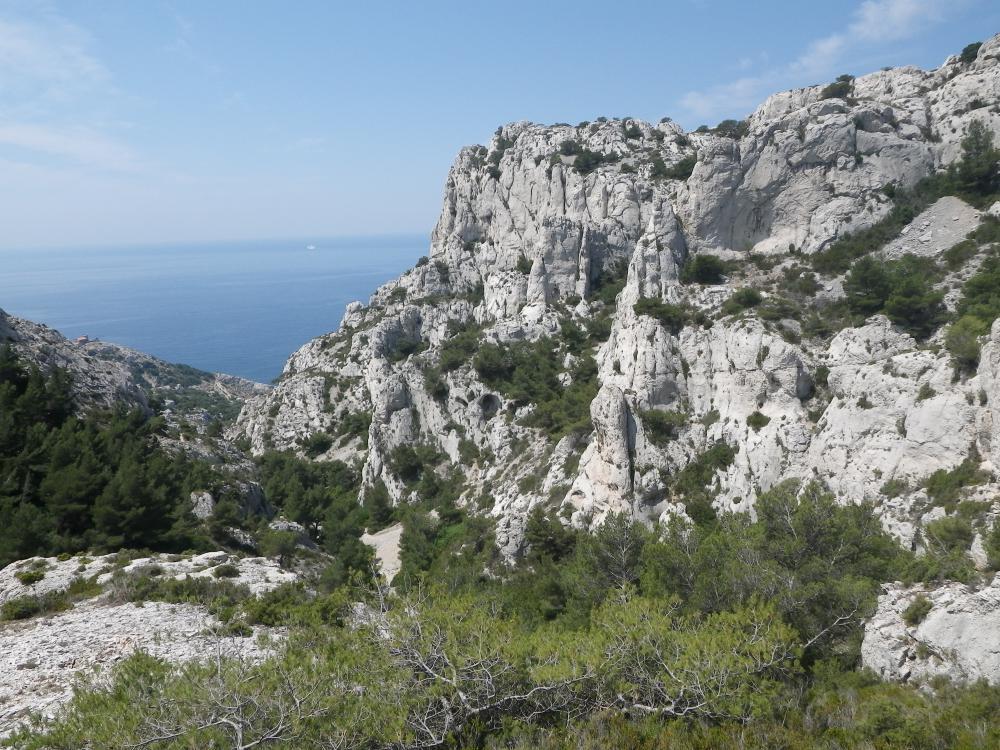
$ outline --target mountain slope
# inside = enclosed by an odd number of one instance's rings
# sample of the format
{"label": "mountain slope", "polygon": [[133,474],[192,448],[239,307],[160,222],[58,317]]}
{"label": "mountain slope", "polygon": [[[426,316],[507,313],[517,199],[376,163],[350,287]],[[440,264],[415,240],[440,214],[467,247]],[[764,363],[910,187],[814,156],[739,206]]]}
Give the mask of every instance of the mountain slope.
{"label": "mountain slope", "polygon": [[[362,463],[366,494],[384,484],[393,501],[462,502],[496,518],[498,544],[508,556],[521,549],[525,519],[533,506],[552,507],[579,524],[592,524],[619,510],[649,520],[667,513],[752,509],[756,495],[785,477],[818,478],[846,502],[877,499],[885,526],[910,544],[934,500],[920,487],[930,475],[982,459],[995,466],[1000,445],[994,418],[1000,328],[986,340],[978,370],[954,379],[941,316],[921,322],[916,312],[940,290],[948,311],[961,305],[960,285],[987,259],[992,235],[988,226],[955,267],[943,259],[952,242],[990,219],[956,198],[940,171],[958,162],[973,122],[1000,134],[1000,37],[992,38],[970,63],[953,57],[935,71],[901,68],[771,96],[743,123],[724,123],[713,131],[686,133],[671,121],[604,120],[572,126],[517,123],[500,128],[489,146],[462,149],[449,175],[428,259],[376,292],[367,305],[350,305],[338,332],[311,341],[290,357],[279,385],[247,402],[235,429],[258,454],[270,448],[310,449],[312,456]],[[854,297],[844,301],[844,270],[894,237],[885,258],[923,254],[936,264],[930,276],[908,259],[892,267],[913,298],[881,301],[867,325]],[[922,301],[912,288],[925,276],[933,282]]]}

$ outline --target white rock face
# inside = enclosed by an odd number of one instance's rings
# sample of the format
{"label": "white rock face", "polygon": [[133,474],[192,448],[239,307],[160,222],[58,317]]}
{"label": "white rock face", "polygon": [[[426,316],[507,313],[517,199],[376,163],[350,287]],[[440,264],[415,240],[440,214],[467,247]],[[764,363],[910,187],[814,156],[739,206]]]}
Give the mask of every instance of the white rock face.
{"label": "white rock face", "polygon": [[[889,585],[879,598],[877,612],[866,625],[862,651],[862,663],[885,679],[900,681],[923,682],[939,675],[960,682],[983,680],[1000,685],[1000,575],[989,585],[977,592],[959,583],[950,583],[929,591],[918,587],[906,588],[898,584]],[[931,608],[925,618],[914,626],[907,626],[901,615],[917,597],[923,595],[931,602]]]}
{"label": "white rock face", "polygon": [[[274,648],[260,639],[265,630],[257,627],[253,637],[225,638],[212,633],[219,623],[198,606],[153,602],[108,606],[98,601],[86,601],[66,613],[0,626],[0,739],[10,733],[33,712],[51,718],[59,707],[71,698],[75,679],[106,670],[138,650],[174,662],[209,659],[220,650],[225,655],[253,659],[261,659]],[[272,633],[270,638],[280,638],[280,634]]]}
{"label": "white rock face", "polygon": [[939,200],[903,229],[899,238],[887,244],[881,254],[888,259],[895,259],[907,254],[931,257],[937,257],[950,248],[965,239],[979,224],[981,214],[960,199],[947,195]]}
{"label": "white rock face", "polygon": [[[775,94],[748,117],[744,134],[686,133],[669,119],[655,125],[633,120],[545,126],[519,121],[499,129],[489,145],[462,149],[450,171],[428,258],[345,313],[340,331],[311,341],[292,355],[275,390],[250,399],[233,433],[249,438],[254,451],[296,449],[315,432],[330,433],[335,444],[319,460],[360,461],[365,491],[383,482],[396,503],[413,499],[413,491],[392,470],[392,455],[401,446],[425,443],[448,457],[436,469],[443,478],[454,467],[463,471],[462,502],[490,507],[502,551],[517,554],[526,515],[535,505],[561,506],[576,524],[598,523],[610,512],[625,511],[650,522],[678,508],[669,486],[679,471],[720,442],[734,450],[733,460],[713,475],[718,510],[751,510],[758,494],[786,477],[823,480],[843,502],[875,501],[887,528],[906,544],[914,543],[928,500],[912,489],[936,469],[953,469],[975,450],[1000,467],[1000,440],[996,439],[1000,340],[994,328],[976,377],[954,380],[948,352],[919,344],[879,316],[824,343],[801,338],[801,322],[722,314],[720,309],[741,283],[731,278],[709,287],[679,283],[679,270],[690,257],[709,252],[743,267],[771,256],[780,270],[887,215],[893,194],[957,160],[967,125],[977,119],[1000,137],[1000,37],[993,37],[968,65],[953,58],[934,72],[902,67],[859,77],[848,98],[822,98],[823,86]],[[524,425],[535,406],[511,400],[479,374],[470,361],[481,344],[527,341],[556,346],[568,325],[604,327],[594,354],[589,427],[554,436]],[[956,198],[942,198],[881,251],[891,259],[907,252],[937,258],[978,224],[981,214]],[[637,303],[678,305],[702,315],[671,325],[634,311]],[[683,415],[674,440],[657,442],[642,415],[665,410]],[[943,282],[946,306],[954,310],[961,283],[981,263],[981,254]],[[583,354],[562,350],[561,386],[570,387]],[[843,296],[843,278],[824,279],[817,296],[831,301]],[[442,354],[463,329],[472,347]],[[828,383],[814,399],[816,373],[828,370]],[[891,481],[909,489],[889,497],[882,490]]]}
{"label": "white rock face", "polygon": [[391,582],[401,568],[400,553],[400,542],[403,530],[402,524],[397,523],[373,534],[364,534],[361,538],[362,542],[372,547],[379,564],[379,568],[386,581]]}
{"label": "white rock face", "polygon": [[[247,637],[235,638],[219,636],[219,622],[202,607],[158,602],[118,603],[107,592],[75,604],[71,609],[22,621],[0,622],[0,739],[11,732],[34,711],[50,718],[56,709],[70,698],[76,678],[97,675],[138,650],[174,662],[213,658],[220,648],[224,655],[260,660],[283,639],[283,630],[254,627]],[[160,555],[135,560],[118,567],[115,554],[89,558],[78,556],[70,559],[34,558],[17,562],[0,569],[0,606],[24,596],[40,596],[66,590],[77,579],[93,579],[106,589],[112,589],[115,574],[152,574],[164,578],[216,578],[213,571],[226,562],[235,568],[224,579],[259,594],[299,579],[294,573],[281,569],[276,562],[263,558],[235,558],[222,551],[188,557]],[[45,573],[40,581],[24,584],[16,575],[32,571]]]}

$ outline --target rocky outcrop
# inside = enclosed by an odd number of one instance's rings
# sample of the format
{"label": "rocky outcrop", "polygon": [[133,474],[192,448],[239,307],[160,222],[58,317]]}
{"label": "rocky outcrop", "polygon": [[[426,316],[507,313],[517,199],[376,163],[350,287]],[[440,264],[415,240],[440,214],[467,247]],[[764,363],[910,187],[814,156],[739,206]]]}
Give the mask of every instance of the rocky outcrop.
{"label": "rocky outcrop", "polygon": [[[956,379],[940,335],[920,344],[880,316],[830,337],[808,336],[794,313],[762,318],[725,304],[738,288],[800,273],[803,258],[888,215],[895,193],[957,160],[967,125],[976,120],[1000,135],[1000,37],[993,37],[970,64],[951,58],[937,70],[891,69],[856,78],[845,96],[829,96],[822,85],[773,95],[739,129],[687,133],[674,123],[612,120],[545,126],[520,121],[500,128],[489,145],[462,149],[449,173],[428,257],[346,313],[339,330],[308,343],[290,358],[275,389],[250,398],[231,434],[247,438],[256,454],[271,448],[300,450],[320,432],[333,438],[320,460],[360,461],[365,491],[382,482],[396,503],[414,500],[414,487],[395,474],[391,458],[400,446],[425,443],[447,458],[432,470],[461,484],[462,502],[488,508],[497,525],[497,541],[508,556],[520,550],[524,519],[532,507],[545,503],[580,525],[597,523],[610,512],[625,511],[649,522],[679,509],[672,487],[679,472],[722,443],[733,452],[710,471],[717,510],[752,510],[757,495],[787,476],[825,482],[843,502],[876,501],[887,530],[914,546],[929,500],[917,487],[933,471],[953,469],[978,451],[987,471],[996,465],[996,343],[986,343],[978,375]],[[529,424],[538,405],[519,400],[472,366],[478,345],[541,341],[562,361],[561,385],[587,385],[592,402],[576,416],[588,427],[550,434]],[[907,253],[937,258],[983,219],[978,210],[948,196],[922,214],[881,252],[889,259]],[[680,269],[694,257],[710,252],[730,264],[726,277],[705,285],[680,283]],[[940,283],[953,310],[962,284],[983,258],[984,249]],[[843,278],[830,277],[818,283],[814,298],[828,304],[843,296]],[[665,440],[654,431],[655,412],[669,413],[673,433]],[[587,332],[587,346],[572,343],[573,329]]]}
{"label": "rocky outcrop", "polygon": [[[259,594],[299,580],[297,575],[264,558],[237,558],[221,551],[194,556],[164,555],[125,560],[116,555],[67,558],[34,558],[14,563],[0,570],[0,607],[26,597],[44,597],[62,592],[89,580],[93,597],[76,602],[71,608],[23,620],[0,622],[0,740],[35,712],[50,718],[70,697],[78,679],[97,676],[138,650],[174,663],[212,658],[218,654],[254,660],[264,658],[283,640],[283,631],[255,626],[246,630],[242,637],[230,637],[216,618],[202,606],[156,602],[124,603],[115,593],[123,578],[145,575],[162,579],[202,578],[210,580],[224,580],[246,588],[249,594]],[[220,564],[227,566],[224,576],[217,575]],[[40,581],[28,576],[24,573],[42,574]]]}
{"label": "rocky outcrop", "polygon": [[[893,584],[886,586],[878,601],[877,611],[866,625],[862,651],[863,664],[884,679],[925,683],[935,677],[946,677],[958,682],[983,680],[1000,685],[1000,575],[989,585],[977,591],[957,582],[930,589]],[[919,599],[924,605],[917,621],[906,622],[903,615]]]}
{"label": "rocky outcrop", "polygon": [[91,355],[79,346],[67,340],[57,331],[46,326],[11,316],[0,310],[0,344],[11,344],[20,355],[46,372],[60,367],[70,374],[75,397],[81,409],[108,408],[120,403],[148,410],[148,397],[135,381],[129,371],[121,362]]}
{"label": "rocky outcrop", "polygon": [[201,407],[188,407],[185,402],[192,400],[186,397],[195,392],[210,400],[214,399],[218,408],[238,409],[249,397],[267,392],[269,387],[239,377],[218,373],[208,373],[183,365],[172,364],[127,347],[84,337],[75,341],[68,340],[57,331],[47,326],[12,316],[0,310],[0,345],[10,344],[23,359],[47,373],[59,367],[70,374],[72,390],[81,411],[124,405],[150,411],[150,398],[175,398],[182,403],[178,411],[183,418],[207,421],[218,416]]}

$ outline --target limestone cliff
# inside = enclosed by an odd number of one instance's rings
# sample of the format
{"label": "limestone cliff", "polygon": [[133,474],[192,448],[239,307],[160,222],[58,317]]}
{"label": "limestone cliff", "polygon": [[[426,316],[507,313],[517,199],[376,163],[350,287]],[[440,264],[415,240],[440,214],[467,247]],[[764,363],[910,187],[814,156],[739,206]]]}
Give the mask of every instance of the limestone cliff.
{"label": "limestone cliff", "polygon": [[[442,457],[433,470],[462,486],[462,499],[495,517],[499,545],[509,555],[519,551],[525,517],[538,504],[556,507],[578,524],[593,524],[615,510],[651,520],[679,510],[674,489],[678,475],[718,445],[733,454],[709,469],[716,510],[751,510],[758,493],[787,477],[823,480],[844,502],[875,501],[889,530],[906,543],[918,545],[921,518],[930,508],[920,482],[937,469],[952,469],[977,453],[990,473],[1000,460],[1000,421],[994,419],[1000,363],[1000,325],[988,336],[978,372],[957,379],[939,332],[920,343],[881,316],[825,336],[803,328],[804,311],[780,307],[782,283],[806,278],[813,315],[843,295],[842,278],[801,273],[810,256],[887,216],[897,195],[960,158],[960,141],[975,120],[1000,136],[1000,36],[983,43],[973,63],[951,58],[938,69],[896,68],[853,79],[845,93],[818,86],[772,95],[740,125],[688,133],[671,121],[604,120],[575,126],[516,123],[500,128],[489,145],[463,148],[451,169],[428,257],[363,303],[350,305],[338,331],[311,341],[291,356],[275,389],[250,399],[233,429],[259,453],[271,448],[300,449],[321,432],[330,436],[319,459],[361,463],[366,489],[383,482],[396,503],[414,499],[415,486],[393,468],[398,447],[426,444]],[[539,342],[560,365],[559,384],[589,395],[589,421],[545,429],[542,407],[498,385],[475,356],[485,345]],[[955,198],[943,198],[916,217],[882,253],[887,259],[907,253],[937,257],[978,225],[982,214]],[[681,284],[681,271],[694,257],[714,255],[729,264],[718,284]],[[726,304],[738,287],[757,287],[773,311],[769,317]],[[954,308],[958,288],[987,251],[983,248],[938,283]],[[674,306],[687,312],[683,322],[656,318]],[[581,346],[571,334],[582,330],[587,341]],[[662,420],[672,420],[665,440]]]}

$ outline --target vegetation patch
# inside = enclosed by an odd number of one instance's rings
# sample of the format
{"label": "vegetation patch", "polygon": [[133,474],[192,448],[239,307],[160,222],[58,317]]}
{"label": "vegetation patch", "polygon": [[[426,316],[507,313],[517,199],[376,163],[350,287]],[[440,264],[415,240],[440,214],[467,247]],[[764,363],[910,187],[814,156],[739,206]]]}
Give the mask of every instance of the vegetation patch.
{"label": "vegetation patch", "polygon": [[721,310],[723,314],[728,315],[738,314],[748,309],[756,307],[762,302],[763,298],[758,290],[748,287],[744,287],[735,291],[723,304]]}
{"label": "vegetation patch", "polygon": [[902,618],[905,624],[910,627],[914,627],[923,621],[930,612],[933,606],[931,600],[921,593],[910,603],[902,613]]}
{"label": "vegetation patch", "polygon": [[645,435],[653,444],[661,447],[676,439],[680,430],[687,424],[688,415],[682,412],[656,409],[640,410],[638,414],[642,422]]}
{"label": "vegetation patch", "polygon": [[844,74],[837,77],[834,82],[824,87],[820,93],[820,99],[843,98],[848,99],[853,91],[854,81],[854,77],[848,74]]}
{"label": "vegetation patch", "polygon": [[166,428],[162,419],[122,410],[80,418],[76,415],[68,375],[59,369],[46,376],[36,368],[25,366],[9,346],[0,348],[0,413],[4,418],[0,448],[0,516],[6,520],[4,534],[0,536],[0,567],[18,559],[92,549],[99,551],[126,547],[170,551],[209,547],[210,539],[190,512],[190,493],[195,490],[221,491],[223,480],[207,463],[187,458],[184,454],[170,455],[159,447],[156,436]]}
{"label": "vegetation patch", "polygon": [[687,261],[681,270],[680,279],[683,283],[695,283],[705,285],[721,284],[724,280],[727,265],[718,257],[710,254],[698,254]]}
{"label": "vegetation patch", "polygon": [[653,298],[642,298],[634,304],[634,310],[637,315],[650,317],[658,321],[662,326],[676,336],[689,321],[690,311],[684,307]]}
{"label": "vegetation patch", "polygon": [[759,411],[755,411],[747,417],[747,426],[757,432],[771,422],[770,418],[766,416]]}
{"label": "vegetation patch", "polygon": [[481,379],[518,405],[534,405],[533,412],[525,418],[525,425],[540,428],[555,439],[578,429],[582,431],[590,428],[590,405],[597,393],[597,368],[591,352],[582,352],[569,372],[572,381],[567,387],[560,380],[563,356],[558,345],[551,339],[541,339],[535,342],[517,342],[510,344],[484,344],[474,358],[472,365]]}
{"label": "vegetation patch", "polygon": [[672,491],[683,499],[689,516],[699,525],[709,525],[715,521],[716,515],[711,503],[715,493],[710,491],[709,485],[714,482],[717,471],[727,468],[735,460],[736,450],[720,439],[707,450],[688,463],[681,471],[676,474],[671,484]]}
{"label": "vegetation patch", "polygon": [[33,569],[19,572],[15,574],[15,578],[24,586],[29,586],[42,581],[45,577],[45,570],[41,569]]}
{"label": "vegetation patch", "polygon": [[924,488],[935,505],[942,506],[949,510],[954,508],[958,501],[963,488],[982,484],[989,480],[989,475],[978,468],[981,460],[977,452],[973,451],[963,462],[953,469],[949,470],[940,469],[931,474],[924,483]]}
{"label": "vegetation patch", "polygon": [[862,318],[881,312],[886,314],[892,321],[919,339],[927,338],[945,320],[946,314],[943,304],[943,292],[932,289],[933,283],[942,276],[934,260],[905,254],[901,259],[888,262],[865,256],[856,262],[845,278],[844,285],[848,306],[853,313]]}

